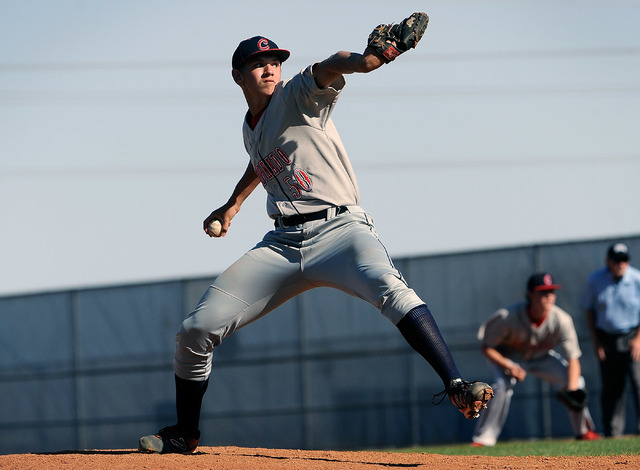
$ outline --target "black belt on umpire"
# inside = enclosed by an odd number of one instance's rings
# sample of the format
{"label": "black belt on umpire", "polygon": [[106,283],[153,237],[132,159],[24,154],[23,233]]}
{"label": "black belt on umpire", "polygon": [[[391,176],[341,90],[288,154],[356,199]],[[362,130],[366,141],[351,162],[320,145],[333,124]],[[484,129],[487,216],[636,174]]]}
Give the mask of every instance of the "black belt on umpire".
{"label": "black belt on umpire", "polygon": [[277,229],[279,227],[284,228],[296,226],[311,221],[331,218],[333,213],[333,217],[348,211],[347,206],[340,206],[338,207],[334,207],[320,211],[306,214],[299,214],[286,217],[282,216],[275,218],[274,224]]}
{"label": "black belt on umpire", "polygon": [[605,350],[611,350],[620,353],[628,353],[631,349],[630,345],[631,341],[637,334],[639,326],[637,326],[626,332],[612,333],[606,332],[596,327],[596,335]]}

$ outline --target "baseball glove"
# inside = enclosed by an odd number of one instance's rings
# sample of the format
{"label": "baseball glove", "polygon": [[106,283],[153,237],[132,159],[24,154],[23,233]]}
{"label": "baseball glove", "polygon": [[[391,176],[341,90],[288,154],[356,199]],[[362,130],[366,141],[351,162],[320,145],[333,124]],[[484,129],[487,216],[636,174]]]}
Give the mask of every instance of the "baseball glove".
{"label": "baseball glove", "polygon": [[583,389],[579,389],[571,391],[561,390],[557,392],[557,396],[558,400],[566,406],[573,410],[577,411],[581,411],[587,406],[588,400],[588,391]]}
{"label": "baseball glove", "polygon": [[[433,396],[432,404],[440,404],[444,398],[446,393],[452,403],[467,419],[472,420],[478,418],[481,411],[487,408],[487,402],[495,396],[492,387],[483,382],[468,382],[461,379],[453,379],[445,390]],[[436,399],[441,396],[440,400]]]}
{"label": "baseball glove", "polygon": [[416,12],[398,24],[382,24],[376,27],[369,36],[368,41],[368,46],[372,48],[385,59],[387,63],[393,60],[401,54],[412,48],[415,48],[417,44],[422,37],[427,27],[429,18],[426,13]]}

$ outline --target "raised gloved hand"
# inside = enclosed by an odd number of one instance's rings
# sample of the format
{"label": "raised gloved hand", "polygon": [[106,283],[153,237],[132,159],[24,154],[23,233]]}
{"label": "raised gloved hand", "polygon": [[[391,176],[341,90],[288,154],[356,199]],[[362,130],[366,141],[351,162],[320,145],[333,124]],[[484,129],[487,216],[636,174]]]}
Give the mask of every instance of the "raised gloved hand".
{"label": "raised gloved hand", "polygon": [[368,46],[372,48],[389,63],[401,54],[412,48],[415,48],[417,44],[422,37],[427,27],[429,18],[426,13],[416,12],[398,24],[382,24],[377,26],[368,37]]}

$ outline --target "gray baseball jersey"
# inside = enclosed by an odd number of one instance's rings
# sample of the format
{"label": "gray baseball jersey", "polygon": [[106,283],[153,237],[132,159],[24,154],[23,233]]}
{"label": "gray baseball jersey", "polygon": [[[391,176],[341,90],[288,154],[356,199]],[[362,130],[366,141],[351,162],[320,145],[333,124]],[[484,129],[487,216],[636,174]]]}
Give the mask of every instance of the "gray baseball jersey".
{"label": "gray baseball jersey", "polygon": [[507,357],[528,360],[541,359],[552,349],[556,350],[567,360],[579,358],[581,354],[575,329],[571,316],[555,304],[544,322],[539,326],[533,325],[527,314],[527,302],[522,302],[508,308],[499,309],[481,326],[478,335],[485,346],[493,347]]}
{"label": "gray baseball jersey", "polygon": [[244,143],[255,170],[268,194],[267,211],[271,218],[314,212],[334,206],[359,206],[359,190],[351,164],[337,131],[330,117],[341,89],[330,88],[320,89],[316,86],[310,65],[296,77],[279,83],[274,92],[268,106],[253,131],[245,119],[243,129]]}

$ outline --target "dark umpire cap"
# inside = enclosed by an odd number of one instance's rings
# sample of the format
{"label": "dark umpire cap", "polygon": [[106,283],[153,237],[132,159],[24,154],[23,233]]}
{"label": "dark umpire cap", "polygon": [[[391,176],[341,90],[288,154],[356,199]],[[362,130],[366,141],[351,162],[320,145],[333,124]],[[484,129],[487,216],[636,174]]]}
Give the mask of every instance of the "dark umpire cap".
{"label": "dark umpire cap", "polygon": [[290,57],[290,51],[284,49],[280,49],[274,42],[263,36],[256,36],[240,42],[233,55],[232,60],[232,68],[237,69],[252,56],[263,53],[269,53],[274,55],[279,58],[282,63]]}
{"label": "dark umpire cap", "polygon": [[625,262],[630,260],[629,250],[626,244],[622,243],[613,243],[608,249],[607,253],[607,257],[611,260],[617,262]]}
{"label": "dark umpire cap", "polygon": [[529,292],[540,291],[554,290],[561,289],[562,285],[554,284],[551,274],[542,272],[534,274],[530,277],[527,283],[527,289]]}

